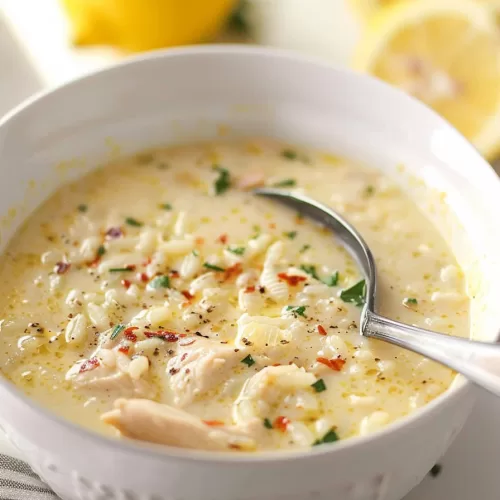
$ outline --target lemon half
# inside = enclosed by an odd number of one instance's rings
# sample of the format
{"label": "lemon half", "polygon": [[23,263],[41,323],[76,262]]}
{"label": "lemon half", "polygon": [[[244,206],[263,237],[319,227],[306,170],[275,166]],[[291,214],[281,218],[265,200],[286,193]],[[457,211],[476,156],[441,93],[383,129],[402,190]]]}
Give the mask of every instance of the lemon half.
{"label": "lemon half", "polygon": [[354,57],[355,68],[368,72],[410,93],[430,106],[448,120],[470,140],[484,156],[490,158],[500,151],[500,37],[494,14],[485,4],[471,0],[421,0],[400,3],[381,9],[371,19]]}

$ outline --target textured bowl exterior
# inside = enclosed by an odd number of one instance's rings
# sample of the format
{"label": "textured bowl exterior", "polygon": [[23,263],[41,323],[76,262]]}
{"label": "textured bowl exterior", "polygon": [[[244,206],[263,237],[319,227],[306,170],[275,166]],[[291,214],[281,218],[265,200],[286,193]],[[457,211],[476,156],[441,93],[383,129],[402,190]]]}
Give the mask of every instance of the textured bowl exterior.
{"label": "textured bowl exterior", "polygon": [[[460,218],[467,232],[482,249],[482,258],[490,269],[485,280],[500,281],[500,269],[495,257],[499,242],[494,230],[500,197],[500,188],[494,173],[467,142],[447,124],[417,102],[373,80],[285,53],[253,48],[207,47],[169,51],[143,57],[64,86],[27,104],[0,123],[0,170],[2,174],[0,214],[5,214],[11,206],[21,206],[18,215],[1,234],[3,246],[24,217],[61,184],[83,174],[104,158],[160,144],[215,137],[223,124],[236,135],[269,135],[345,153],[390,171],[402,160],[415,174],[425,165],[422,176],[438,180],[440,187],[450,194],[460,191]],[[411,416],[371,436],[349,440],[330,447],[319,447],[306,454],[278,454],[254,456],[222,455],[143,446],[97,436],[64,421],[31,402],[6,381],[0,380],[0,427],[33,468],[63,500],[397,500],[419,483],[448,447],[466,420],[474,398],[470,385],[462,383]],[[487,303],[483,308],[485,339],[494,339],[495,332],[491,326],[499,323],[498,313]],[[53,168],[62,161],[75,167],[63,170]],[[27,188],[34,183],[39,186],[26,197]]]}

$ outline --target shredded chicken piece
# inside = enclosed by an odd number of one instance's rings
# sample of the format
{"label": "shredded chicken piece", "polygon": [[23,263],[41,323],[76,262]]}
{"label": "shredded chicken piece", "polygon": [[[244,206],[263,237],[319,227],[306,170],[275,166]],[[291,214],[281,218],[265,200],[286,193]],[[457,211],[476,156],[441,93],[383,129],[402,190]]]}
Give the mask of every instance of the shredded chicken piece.
{"label": "shredded chicken piece", "polygon": [[[143,399],[117,399],[115,403],[115,409],[103,414],[101,418],[104,422],[115,427],[122,435],[133,439],[177,447],[213,451],[241,450],[248,451],[256,449],[256,440],[248,435],[250,427],[240,429],[236,427],[222,426],[213,427],[185,411],[152,401]],[[260,421],[260,428],[264,428]],[[254,424],[253,429],[258,428]]]}
{"label": "shredded chicken piece", "polygon": [[192,402],[198,397],[203,395],[216,387],[231,376],[235,367],[240,365],[241,360],[247,355],[245,349],[238,349],[218,342],[198,337],[193,344],[179,348],[177,355],[170,360],[167,365],[167,372],[170,376],[169,383],[174,395],[174,403],[181,408]]}
{"label": "shredded chicken piece", "polygon": [[128,371],[133,362],[125,355],[116,350],[106,349],[99,349],[87,360],[80,361],[74,365],[66,374],[66,379],[72,382],[75,388],[80,389],[89,389],[93,391],[111,392],[116,392],[125,397],[154,397],[154,391],[150,383],[138,376],[135,369]]}

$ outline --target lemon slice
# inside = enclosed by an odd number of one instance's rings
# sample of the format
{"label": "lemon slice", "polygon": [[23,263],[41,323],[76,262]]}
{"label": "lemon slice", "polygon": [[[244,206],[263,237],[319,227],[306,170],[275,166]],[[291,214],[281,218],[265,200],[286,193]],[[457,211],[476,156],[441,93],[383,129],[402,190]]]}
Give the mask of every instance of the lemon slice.
{"label": "lemon slice", "polygon": [[472,0],[423,0],[399,3],[380,10],[369,22],[365,33],[357,48],[354,59],[354,67],[372,74],[404,90],[423,101],[447,119],[471,141],[483,155],[491,159],[500,149],[500,37],[493,12],[483,3]]}
{"label": "lemon slice", "polygon": [[386,7],[396,4],[399,0],[348,0],[348,2],[356,14],[363,20],[367,20],[373,16],[381,8]]}

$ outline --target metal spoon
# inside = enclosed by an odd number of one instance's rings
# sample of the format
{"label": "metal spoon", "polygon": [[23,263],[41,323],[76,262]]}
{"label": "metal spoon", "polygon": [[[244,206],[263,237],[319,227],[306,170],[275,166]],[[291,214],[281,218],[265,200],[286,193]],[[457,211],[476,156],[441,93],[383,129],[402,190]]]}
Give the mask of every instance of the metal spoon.
{"label": "metal spoon", "polygon": [[306,196],[272,188],[260,188],[253,191],[258,195],[273,199],[319,222],[332,230],[360,267],[366,279],[366,296],[360,319],[360,330],[362,335],[386,341],[430,358],[460,373],[476,384],[500,397],[500,344],[475,341],[438,333],[394,321],[379,315],[375,312],[375,303],[377,286],[376,265],[370,249],[359,233],[351,225],[332,209]]}

